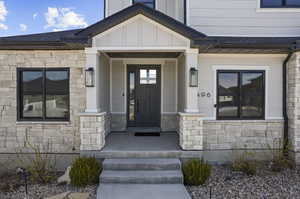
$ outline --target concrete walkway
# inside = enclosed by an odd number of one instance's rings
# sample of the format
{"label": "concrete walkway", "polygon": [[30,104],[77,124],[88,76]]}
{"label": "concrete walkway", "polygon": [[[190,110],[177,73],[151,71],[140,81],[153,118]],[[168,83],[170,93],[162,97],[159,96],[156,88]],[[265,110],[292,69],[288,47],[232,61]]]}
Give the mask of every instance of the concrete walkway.
{"label": "concrete walkway", "polygon": [[191,199],[191,198],[184,186],[181,184],[126,184],[101,184],[98,188],[97,195],[97,199]]}

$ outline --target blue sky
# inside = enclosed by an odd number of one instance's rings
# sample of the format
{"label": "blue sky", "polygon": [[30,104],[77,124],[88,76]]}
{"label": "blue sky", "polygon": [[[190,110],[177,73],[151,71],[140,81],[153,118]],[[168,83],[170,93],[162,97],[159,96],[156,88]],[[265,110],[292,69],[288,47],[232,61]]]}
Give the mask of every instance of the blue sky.
{"label": "blue sky", "polygon": [[0,37],[7,36],[29,34],[35,33],[57,31],[71,29],[82,28],[88,25],[95,23],[103,18],[103,0],[0,0]]}

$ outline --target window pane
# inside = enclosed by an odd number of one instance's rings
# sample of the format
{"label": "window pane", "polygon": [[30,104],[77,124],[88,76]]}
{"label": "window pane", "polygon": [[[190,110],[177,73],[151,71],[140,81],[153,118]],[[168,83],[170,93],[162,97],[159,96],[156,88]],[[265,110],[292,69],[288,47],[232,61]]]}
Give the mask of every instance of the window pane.
{"label": "window pane", "polygon": [[43,102],[42,97],[43,91],[42,87],[43,77],[43,73],[40,71],[25,71],[21,72],[21,80],[22,78],[21,87],[21,94],[24,96],[21,96],[22,104],[23,109],[21,115],[23,117],[37,117],[41,118],[43,115]]}
{"label": "window pane", "polygon": [[43,114],[43,100],[42,95],[24,95],[23,98],[23,116],[24,118],[29,117],[35,117],[42,118]]}
{"label": "window pane", "polygon": [[157,70],[153,69],[148,70],[144,69],[141,69],[140,72],[140,84],[156,84],[157,82]]}
{"label": "window pane", "polygon": [[262,6],[265,7],[279,7],[283,6],[282,1],[284,0],[262,0]]}
{"label": "window pane", "polygon": [[156,84],[157,72],[156,70],[149,70],[149,77],[148,84]]}
{"label": "window pane", "polygon": [[68,116],[68,110],[69,98],[68,100],[69,84],[68,71],[47,71],[46,74],[46,117],[49,118],[67,118]]}
{"label": "window pane", "polygon": [[262,117],[263,115],[263,111],[264,105],[263,107],[264,101],[264,74],[260,72],[261,73],[242,73],[242,90],[241,111],[242,117]]}
{"label": "window pane", "polygon": [[135,119],[135,74],[134,72],[130,72],[129,77],[130,90],[129,91],[129,102],[130,100],[129,107],[129,119],[130,121],[134,121]]}
{"label": "window pane", "polygon": [[220,72],[219,74],[218,72],[218,95],[219,93],[218,100],[218,116],[221,117],[238,117],[238,105],[239,97],[238,99],[239,94],[238,79],[239,81],[238,74],[239,73],[224,73]]}
{"label": "window pane", "polygon": [[134,0],[134,3],[142,3],[147,6],[154,9],[154,0]]}
{"label": "window pane", "polygon": [[147,84],[148,82],[148,77],[147,70],[145,69],[141,69],[140,72],[140,84]]}
{"label": "window pane", "polygon": [[219,96],[219,117],[237,117],[238,115],[238,96]]}
{"label": "window pane", "polygon": [[68,95],[47,95],[46,100],[46,117],[49,118],[67,118],[68,116]]}
{"label": "window pane", "polygon": [[286,5],[288,6],[292,6],[299,7],[300,5],[300,0],[286,0]]}

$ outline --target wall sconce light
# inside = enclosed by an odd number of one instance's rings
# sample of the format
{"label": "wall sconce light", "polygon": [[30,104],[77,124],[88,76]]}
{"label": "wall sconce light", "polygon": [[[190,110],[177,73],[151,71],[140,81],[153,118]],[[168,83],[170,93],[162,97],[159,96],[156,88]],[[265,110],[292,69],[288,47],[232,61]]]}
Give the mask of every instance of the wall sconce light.
{"label": "wall sconce light", "polygon": [[197,69],[193,67],[193,68],[190,69],[190,87],[198,87],[198,71]]}
{"label": "wall sconce light", "polygon": [[85,86],[88,87],[92,87],[96,86],[94,84],[94,78],[95,80],[94,75],[94,69],[90,67],[91,68],[86,69],[85,72]]}

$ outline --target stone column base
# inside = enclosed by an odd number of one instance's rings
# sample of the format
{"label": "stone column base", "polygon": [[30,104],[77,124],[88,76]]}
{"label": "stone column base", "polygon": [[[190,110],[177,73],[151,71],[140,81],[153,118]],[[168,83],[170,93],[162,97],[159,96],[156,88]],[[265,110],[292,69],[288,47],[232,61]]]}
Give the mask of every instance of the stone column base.
{"label": "stone column base", "polygon": [[199,113],[179,113],[179,129],[180,145],[183,150],[203,150],[203,115]]}
{"label": "stone column base", "polygon": [[80,114],[80,131],[81,143],[80,150],[85,150],[83,151],[92,150],[101,150],[105,145],[105,138],[108,132],[105,132],[109,129],[106,126],[106,118],[107,114],[105,113],[84,113]]}

